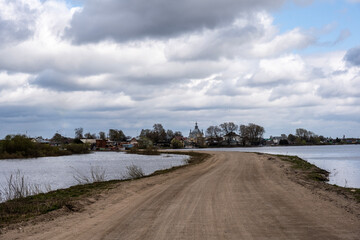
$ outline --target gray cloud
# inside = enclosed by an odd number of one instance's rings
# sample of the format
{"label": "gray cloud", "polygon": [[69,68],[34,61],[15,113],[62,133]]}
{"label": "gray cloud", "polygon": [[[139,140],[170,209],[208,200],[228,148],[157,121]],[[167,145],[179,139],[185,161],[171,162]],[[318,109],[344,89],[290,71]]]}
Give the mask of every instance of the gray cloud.
{"label": "gray cloud", "polygon": [[76,81],[76,79],[72,76],[51,70],[46,70],[44,71],[43,71],[36,77],[32,80],[32,83],[41,87],[55,90],[60,91],[70,91],[85,90],[90,89],[85,85],[79,85]]}
{"label": "gray cloud", "polygon": [[346,56],[345,54],[344,60],[352,65],[356,66],[360,66],[360,47],[356,47],[347,51]]}
{"label": "gray cloud", "polygon": [[[5,3],[9,9],[4,9],[0,10],[0,46],[6,44],[15,44],[30,37],[34,32],[36,15],[37,13],[30,5],[30,3],[28,3],[17,1],[12,1],[6,0]],[[15,18],[11,16],[9,18],[9,11],[16,12],[17,16]]]}
{"label": "gray cloud", "polygon": [[254,10],[274,8],[279,6],[284,0],[267,1],[265,0],[202,0],[194,1],[188,0],[180,1],[158,0],[139,0],[125,1],[111,0],[99,2],[94,0],[90,0],[85,2],[83,10],[75,14],[66,35],[71,38],[77,43],[98,42],[105,39],[112,39],[118,41],[124,41],[148,38],[159,38],[179,35],[183,33],[196,31],[206,29],[212,29],[223,24],[227,24],[233,21],[240,13],[244,13]]}
{"label": "gray cloud", "polygon": [[6,44],[11,43],[18,42],[27,38],[32,34],[32,32],[29,27],[27,23],[20,23],[20,24],[13,21],[10,21],[2,19],[0,15],[0,44]]}

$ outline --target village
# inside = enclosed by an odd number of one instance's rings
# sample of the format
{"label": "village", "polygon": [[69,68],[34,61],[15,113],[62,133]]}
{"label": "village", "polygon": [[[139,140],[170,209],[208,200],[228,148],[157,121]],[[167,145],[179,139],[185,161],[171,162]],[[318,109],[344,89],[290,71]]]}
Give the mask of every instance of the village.
{"label": "village", "polygon": [[268,138],[263,138],[264,128],[255,124],[243,125],[239,126],[231,122],[227,122],[216,126],[211,126],[207,128],[206,133],[200,129],[196,121],[194,128],[190,130],[188,136],[184,136],[180,131],[174,132],[170,130],[165,131],[161,124],[154,124],[154,129],[143,129],[140,135],[136,137],[127,136],[120,130],[110,129],[107,137],[102,131],[98,137],[94,134],[87,133],[83,135],[82,128],[75,129],[75,138],[64,137],[57,133],[50,139],[43,139],[42,137],[32,138],[33,142],[59,147],[68,144],[73,143],[88,144],[91,151],[122,151],[134,148],[144,149],[149,148],[171,148],[178,149],[182,148],[189,149],[194,148],[217,147],[241,147],[291,145],[319,145],[342,144],[360,144],[360,138],[339,138],[333,139],[328,137],[318,136],[310,131],[301,128],[297,129],[295,135],[291,134],[287,135],[282,133],[280,136],[271,136]]}

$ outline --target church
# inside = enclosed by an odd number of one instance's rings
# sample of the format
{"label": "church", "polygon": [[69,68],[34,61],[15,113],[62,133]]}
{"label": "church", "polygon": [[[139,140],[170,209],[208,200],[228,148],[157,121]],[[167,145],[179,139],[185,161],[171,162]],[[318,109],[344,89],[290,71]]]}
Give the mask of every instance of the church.
{"label": "church", "polygon": [[188,142],[188,144],[195,146],[203,146],[205,142],[203,130],[200,130],[198,126],[198,124],[196,121],[194,130],[190,130],[190,132],[187,140]]}

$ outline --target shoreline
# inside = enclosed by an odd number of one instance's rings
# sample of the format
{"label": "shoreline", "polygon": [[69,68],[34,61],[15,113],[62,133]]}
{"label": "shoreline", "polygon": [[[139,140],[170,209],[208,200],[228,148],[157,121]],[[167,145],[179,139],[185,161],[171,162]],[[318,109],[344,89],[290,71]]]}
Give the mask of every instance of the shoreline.
{"label": "shoreline", "polygon": [[[100,193],[96,191],[89,196],[82,197],[75,203],[59,210],[48,213],[39,217],[34,218],[28,223],[24,223],[25,226],[33,221],[35,225],[44,224],[42,218],[49,219],[45,216],[51,216],[50,218],[66,217],[71,213],[79,213],[85,210],[90,206],[98,202],[107,201],[106,199],[110,197],[114,194],[118,195],[118,189],[123,186],[139,185],[141,197],[148,189],[150,190],[155,182],[164,182],[160,179],[173,179],[175,176],[180,177],[194,171],[205,171],[199,169],[210,169],[216,166],[221,166],[222,164],[217,160],[221,155],[238,156],[250,156],[254,155],[259,156],[253,159],[262,159],[261,162],[267,166],[276,166],[277,171],[283,172],[289,180],[309,190],[314,194],[327,202],[332,202],[340,208],[345,209],[346,212],[353,213],[360,219],[359,202],[354,204],[355,199],[342,190],[337,189],[322,181],[316,181],[305,176],[304,177],[304,169],[300,168],[292,168],[294,162],[281,159],[281,157],[290,157],[288,156],[277,156],[268,154],[250,153],[213,152],[205,152],[205,154],[211,154],[212,157],[201,160],[192,165],[185,165],[161,172],[157,172],[150,176],[147,176],[134,181],[124,181],[113,183],[106,182],[98,184],[103,184],[103,188]],[[18,224],[13,225],[15,228],[21,226],[21,222],[19,226]],[[185,154],[181,151],[178,151],[177,154]],[[136,191],[136,189],[128,188],[132,191]],[[304,160],[300,159],[300,163],[301,161],[308,163]],[[96,197],[99,193],[102,197]],[[88,201],[89,197],[94,200]],[[10,230],[9,229],[2,231],[6,232]],[[306,166],[305,170],[310,170]],[[200,165],[196,166],[198,162]],[[192,153],[196,154],[200,153]]]}
{"label": "shoreline", "polygon": [[[1,228],[10,224],[16,224],[22,221],[27,221],[45,214],[64,208],[71,211],[78,211],[76,205],[80,202],[89,197],[100,194],[104,191],[110,190],[123,182],[132,181],[137,179],[117,179],[119,180],[112,180],[75,185],[67,188],[59,189],[44,193],[28,196],[24,198],[13,199],[4,202],[0,202],[0,235],[1,233]],[[172,167],[168,169],[157,170],[151,174],[142,177],[138,179],[142,179],[171,172],[181,168],[185,168],[189,166],[197,164],[205,160],[210,155],[203,153],[185,152],[187,153],[173,151],[161,152],[167,154],[172,154],[187,155],[191,157],[186,164],[178,166]],[[9,216],[5,216],[6,209],[10,209],[11,212],[14,211],[14,215],[8,212]]]}

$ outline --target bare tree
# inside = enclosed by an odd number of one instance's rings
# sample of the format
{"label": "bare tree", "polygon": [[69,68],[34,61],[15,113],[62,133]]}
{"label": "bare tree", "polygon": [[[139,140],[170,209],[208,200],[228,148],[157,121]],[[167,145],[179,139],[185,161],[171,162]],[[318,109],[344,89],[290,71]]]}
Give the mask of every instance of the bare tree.
{"label": "bare tree", "polygon": [[92,134],[89,132],[87,133],[85,133],[84,136],[86,139],[96,139],[96,134]]}
{"label": "bare tree", "polygon": [[225,122],[221,124],[220,123],[220,127],[224,135],[226,135],[230,133],[235,133],[238,129],[238,125],[237,125],[232,122]]}
{"label": "bare tree", "polygon": [[109,130],[109,139],[112,141],[122,141],[126,139],[126,137],[122,130],[110,129]]}
{"label": "bare tree", "polygon": [[82,139],[83,137],[83,128],[81,127],[79,128],[75,128],[75,138],[78,139]]}
{"label": "bare tree", "polygon": [[251,145],[259,145],[263,136],[264,132],[265,134],[265,129],[261,126],[251,123],[249,123],[248,126],[242,125],[240,127],[240,135],[242,139],[243,143],[243,145],[246,145],[247,142],[250,142]]}
{"label": "bare tree", "polygon": [[106,138],[106,136],[105,132],[101,131],[100,133],[99,131],[99,137],[101,140],[105,140]]}
{"label": "bare tree", "polygon": [[299,129],[296,129],[296,136],[298,137],[302,140],[308,141],[309,139],[309,132],[305,129],[301,128],[297,128]]}
{"label": "bare tree", "polygon": [[216,126],[209,126],[206,131],[206,135],[210,140],[210,144],[212,145],[216,142],[214,141],[219,141],[219,140],[221,137],[221,131],[220,127]]}

